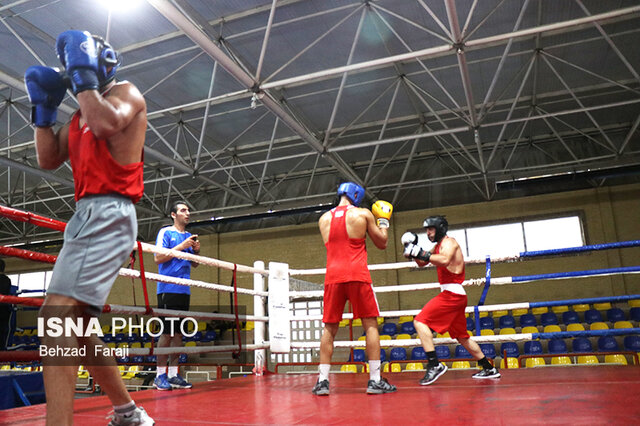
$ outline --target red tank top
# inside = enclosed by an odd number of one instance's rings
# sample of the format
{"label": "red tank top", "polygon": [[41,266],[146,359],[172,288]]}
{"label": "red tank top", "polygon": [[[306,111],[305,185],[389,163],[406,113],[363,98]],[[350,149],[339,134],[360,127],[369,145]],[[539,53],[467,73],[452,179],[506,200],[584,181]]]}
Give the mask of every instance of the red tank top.
{"label": "red tank top", "polygon": [[72,118],[69,131],[69,155],[73,173],[75,189],[75,200],[77,201],[89,195],[119,194],[131,199],[133,203],[138,202],[143,194],[143,161],[123,166],[114,160],[107,146],[106,141],[97,139],[86,124],[81,129],[79,125],[80,110]]}
{"label": "red tank top", "polygon": [[[463,268],[461,273],[457,274],[451,272],[445,267],[437,267],[438,280],[440,284],[451,284],[456,283],[460,284],[464,281],[465,277],[465,268],[463,264]],[[434,254],[439,254],[439,252],[442,240],[434,247]]]}
{"label": "red tank top", "polygon": [[332,217],[331,221],[329,238],[326,244],[327,256],[327,269],[325,277],[325,284],[332,284],[350,282],[355,282],[372,283],[371,277],[367,265],[366,238],[359,239],[349,238],[346,225],[346,213],[349,208],[354,208],[350,205],[348,206],[339,206],[331,210]]}

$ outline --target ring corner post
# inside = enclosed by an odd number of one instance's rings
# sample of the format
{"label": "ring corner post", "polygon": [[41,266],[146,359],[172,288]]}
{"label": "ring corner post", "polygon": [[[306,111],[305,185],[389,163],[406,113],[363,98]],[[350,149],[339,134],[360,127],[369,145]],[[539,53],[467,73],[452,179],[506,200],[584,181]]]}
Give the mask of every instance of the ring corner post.
{"label": "ring corner post", "polygon": [[[266,349],[256,349],[254,352],[254,371],[256,375],[261,376],[267,368]],[[265,323],[262,321],[255,321],[255,325],[253,331],[254,345],[262,345],[266,341],[265,336]],[[254,317],[265,316],[265,302],[262,296],[256,294],[254,297]],[[263,275],[259,273],[254,273],[254,291],[259,292],[265,292],[265,280]],[[253,266],[257,269],[264,269],[265,266],[263,261],[255,261]]]}

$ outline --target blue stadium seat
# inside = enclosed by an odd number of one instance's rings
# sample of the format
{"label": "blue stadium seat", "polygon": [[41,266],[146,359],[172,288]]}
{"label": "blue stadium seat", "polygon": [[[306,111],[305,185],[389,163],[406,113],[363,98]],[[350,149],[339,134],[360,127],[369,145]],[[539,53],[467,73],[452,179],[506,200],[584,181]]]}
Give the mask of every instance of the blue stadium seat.
{"label": "blue stadium seat", "polygon": [[184,353],[179,355],[179,363],[186,363],[188,361],[188,357],[186,353],[185,355]]}
{"label": "blue stadium seat", "polygon": [[115,340],[111,334],[105,334],[102,338],[102,339],[105,343],[109,343],[111,342]]}
{"label": "blue stadium seat", "polygon": [[381,362],[385,362],[387,357],[386,358],[386,353],[384,348],[381,348],[380,351],[380,360]]}
{"label": "blue stadium seat", "polygon": [[600,351],[615,351],[619,349],[618,344],[616,340],[613,336],[602,336],[598,339],[597,343],[599,352]]}
{"label": "blue stadium seat", "polygon": [[130,335],[127,334],[124,340],[130,343],[138,342],[139,340],[138,335],[133,333]]}
{"label": "blue stadium seat", "polygon": [[475,322],[471,317],[467,317],[466,320],[467,326],[467,330],[473,331],[475,328]]}
{"label": "blue stadium seat", "polygon": [[502,328],[515,328],[516,324],[515,318],[511,315],[505,315],[499,318],[499,327]]}
{"label": "blue stadium seat", "polygon": [[614,323],[617,321],[622,321],[626,319],[623,311],[619,308],[612,308],[608,310],[607,309],[606,314],[607,320],[612,323]]}
{"label": "blue stadium seat", "polygon": [[130,362],[130,357],[126,356],[127,357],[117,357],[116,360],[119,363],[126,363]]}
{"label": "blue stadium seat", "polygon": [[506,350],[506,356],[509,357],[518,357],[519,355],[519,350],[517,344],[514,342],[503,342],[500,347],[500,352],[502,356]]}
{"label": "blue stadium seat", "polygon": [[391,349],[390,354],[390,359],[391,361],[395,361],[406,360],[407,356],[406,349],[402,347],[395,347]]}
{"label": "blue stadium seat", "polygon": [[629,313],[630,320],[637,321],[635,322],[640,322],[640,307],[632,307],[629,312]]}
{"label": "blue stadium seat", "polygon": [[593,352],[593,349],[590,341],[586,338],[583,337],[579,337],[574,339],[573,338],[572,345],[573,352]]}
{"label": "blue stadium seat", "polygon": [[118,333],[114,336],[114,340],[116,343],[120,343],[126,340],[126,337],[124,333]]}
{"label": "blue stadium seat", "polygon": [[522,327],[533,326],[537,326],[537,322],[535,316],[532,314],[528,313],[523,315],[520,318],[520,326]]}
{"label": "blue stadium seat", "polygon": [[215,340],[217,336],[215,331],[213,330],[209,330],[204,333],[204,334],[201,341],[204,342],[208,342],[215,341]]}
{"label": "blue stadium seat", "polygon": [[484,317],[480,318],[480,328],[483,329],[489,329],[493,330],[495,327],[494,321],[492,317]]}
{"label": "blue stadium seat", "polygon": [[540,320],[541,320],[541,324],[542,326],[553,325],[558,325],[558,319],[555,313],[552,312],[542,313]]}
{"label": "blue stadium seat", "polygon": [[395,336],[397,333],[397,324],[393,323],[384,323],[382,326],[382,330],[381,334],[383,334],[391,336]]}
{"label": "blue stadium seat", "polygon": [[145,361],[145,362],[150,363],[157,363],[157,356],[155,355],[148,355],[144,357]]}
{"label": "blue stadium seat", "polygon": [[427,358],[425,350],[421,347],[414,347],[411,352],[411,359],[414,360],[426,360]]}
{"label": "blue stadium seat", "polygon": [[564,340],[560,339],[550,339],[548,345],[548,352],[553,354],[560,353],[567,353],[568,351],[567,346]]}
{"label": "blue stadium seat", "polygon": [[623,341],[624,347],[627,350],[631,351],[640,352],[640,336],[636,335],[631,335],[629,336],[625,336]]}
{"label": "blue stadium seat", "polygon": [[353,352],[353,360],[349,359],[349,361],[358,362],[365,362],[366,360],[365,350],[363,349],[354,349]]}
{"label": "blue stadium seat", "polygon": [[133,363],[143,363],[144,361],[144,356],[139,355],[137,356],[133,356],[131,359]]}
{"label": "blue stadium seat", "polygon": [[401,324],[401,328],[400,333],[405,333],[411,335],[416,334],[416,330],[412,321],[408,321],[410,322],[405,322]]}
{"label": "blue stadium seat", "polygon": [[542,354],[543,352],[542,346],[540,341],[533,340],[535,341],[528,341],[524,343],[524,353],[527,355],[533,355]]}
{"label": "blue stadium seat", "polygon": [[563,312],[562,317],[563,323],[566,325],[574,323],[580,323],[580,320],[577,312],[573,311],[569,311]]}
{"label": "blue stadium seat", "polygon": [[457,345],[455,351],[455,358],[472,358],[471,354],[467,351],[468,350],[461,345]]}
{"label": "blue stadium seat", "polygon": [[603,320],[601,313],[598,310],[594,309],[590,309],[584,312],[584,319],[586,323],[591,324],[595,322],[602,322]]}
{"label": "blue stadium seat", "polygon": [[449,346],[443,345],[437,345],[439,346],[435,346],[436,357],[437,355],[438,359],[447,359],[451,358],[450,350]]}
{"label": "blue stadium seat", "polygon": [[202,341],[203,335],[204,334],[200,331],[197,331],[194,335],[189,338],[192,341]]}
{"label": "blue stadium seat", "polygon": [[496,357],[496,353],[494,345],[490,343],[481,343],[479,345],[482,351],[486,357],[492,359]]}

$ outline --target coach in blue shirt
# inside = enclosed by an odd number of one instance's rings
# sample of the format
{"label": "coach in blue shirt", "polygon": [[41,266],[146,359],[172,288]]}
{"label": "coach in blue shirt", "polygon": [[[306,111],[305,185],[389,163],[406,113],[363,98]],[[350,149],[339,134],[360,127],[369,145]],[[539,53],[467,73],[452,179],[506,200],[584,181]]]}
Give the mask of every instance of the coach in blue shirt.
{"label": "coach in blue shirt", "polygon": [[[184,201],[173,202],[170,212],[174,225],[164,227],[159,231],[156,241],[156,246],[196,254],[200,253],[200,243],[197,236],[186,231],[186,226],[189,222],[190,214],[189,208]],[[193,387],[179,375],[178,364],[179,354],[173,355],[157,355],[157,375],[154,381],[154,387],[159,390],[184,389]],[[190,300],[190,287],[171,283],[157,282],[157,288],[158,308],[181,310],[189,310]],[[154,257],[159,269],[159,274],[179,278],[190,279],[191,266],[197,267],[197,263],[194,263],[167,255],[156,254]],[[182,347],[182,335],[176,321],[174,333],[171,334],[171,323],[165,322],[163,332],[158,341],[158,347]]]}

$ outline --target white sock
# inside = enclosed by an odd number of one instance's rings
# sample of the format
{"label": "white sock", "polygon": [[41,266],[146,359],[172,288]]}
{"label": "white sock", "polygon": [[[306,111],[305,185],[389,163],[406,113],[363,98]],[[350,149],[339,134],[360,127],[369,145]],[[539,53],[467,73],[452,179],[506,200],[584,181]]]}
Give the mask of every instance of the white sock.
{"label": "white sock", "polygon": [[330,364],[320,364],[319,367],[319,381],[328,380],[329,376],[330,366]]}
{"label": "white sock", "polygon": [[370,380],[379,381],[381,378],[380,371],[381,361],[379,360],[370,360],[368,361],[370,373]]}
{"label": "white sock", "polygon": [[167,372],[167,367],[157,367],[157,377],[163,374],[166,374]]}
{"label": "white sock", "polygon": [[169,366],[168,369],[168,377],[170,378],[174,377],[178,375],[178,366]]}
{"label": "white sock", "polygon": [[128,403],[123,405],[117,406],[113,406],[114,410],[114,414],[115,413],[121,416],[127,417],[133,413],[135,411],[136,407],[135,403],[133,400]]}

